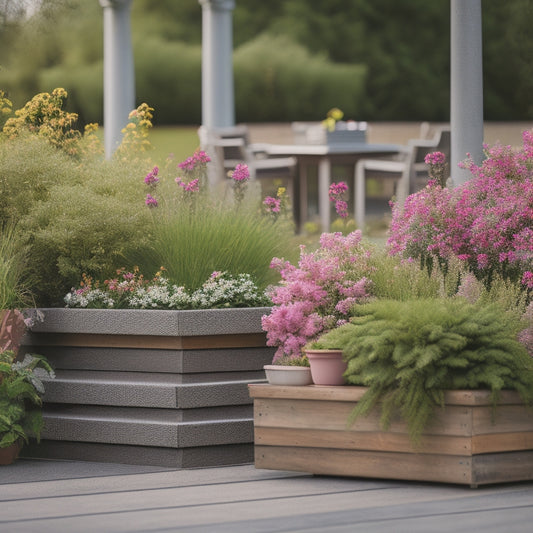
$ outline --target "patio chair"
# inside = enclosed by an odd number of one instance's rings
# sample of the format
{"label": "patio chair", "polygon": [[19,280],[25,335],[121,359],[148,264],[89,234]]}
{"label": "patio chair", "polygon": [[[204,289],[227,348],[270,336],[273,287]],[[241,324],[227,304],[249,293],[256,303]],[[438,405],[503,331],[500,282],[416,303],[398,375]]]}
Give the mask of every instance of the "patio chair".
{"label": "patio chair", "polygon": [[362,159],[356,164],[355,175],[355,219],[358,227],[363,229],[365,222],[366,180],[370,173],[381,179],[394,179],[394,194],[397,202],[402,203],[408,195],[424,187],[428,179],[428,166],[423,160],[428,153],[439,151],[444,152],[448,161],[450,157],[450,128],[444,127],[436,130],[432,139],[410,139],[405,150],[400,153],[397,160]]}
{"label": "patio chair", "polygon": [[272,157],[267,155],[266,143],[249,143],[249,132],[247,126],[243,125],[233,127],[216,129],[208,131],[202,126],[199,130],[200,144],[205,148],[217,159],[219,177],[226,178],[228,172],[234,169],[237,164],[244,163],[248,165],[251,179],[259,179],[267,177],[294,177],[297,160],[293,157]]}

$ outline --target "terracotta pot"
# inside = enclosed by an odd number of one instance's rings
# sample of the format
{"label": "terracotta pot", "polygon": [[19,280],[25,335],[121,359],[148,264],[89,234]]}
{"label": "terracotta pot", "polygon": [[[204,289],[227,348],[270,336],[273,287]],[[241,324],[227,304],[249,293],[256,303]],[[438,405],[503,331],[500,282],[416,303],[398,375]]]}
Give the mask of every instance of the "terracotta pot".
{"label": "terracotta pot", "polygon": [[21,449],[23,444],[22,440],[19,440],[9,446],[4,448],[0,448],[0,465],[8,465],[13,463],[17,458]]}
{"label": "terracotta pot", "polygon": [[313,382],[316,385],[326,385],[330,386],[339,385],[344,385],[345,381],[343,375],[347,368],[347,363],[342,359],[342,350],[306,350],[306,354],[309,360]]}
{"label": "terracotta pot", "polygon": [[280,385],[303,386],[312,384],[311,372],[309,367],[301,366],[268,365],[267,365],[263,366],[269,383],[273,385]]}

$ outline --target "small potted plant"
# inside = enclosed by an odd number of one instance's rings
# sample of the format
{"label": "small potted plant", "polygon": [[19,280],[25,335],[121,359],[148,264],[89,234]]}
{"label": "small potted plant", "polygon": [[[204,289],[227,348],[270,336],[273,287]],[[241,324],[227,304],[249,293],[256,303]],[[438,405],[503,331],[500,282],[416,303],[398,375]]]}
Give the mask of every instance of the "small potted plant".
{"label": "small potted plant", "polygon": [[318,339],[308,344],[304,349],[305,354],[309,360],[312,378],[315,385],[336,386],[345,384],[344,373],[347,368],[347,364],[343,357],[343,350],[338,348],[333,348],[328,344],[327,346]]}
{"label": "small potted plant", "polygon": [[264,368],[269,383],[273,385],[292,385],[301,386],[312,384],[311,372],[308,358],[304,355],[296,357],[286,355],[274,360],[272,365],[265,365]]}

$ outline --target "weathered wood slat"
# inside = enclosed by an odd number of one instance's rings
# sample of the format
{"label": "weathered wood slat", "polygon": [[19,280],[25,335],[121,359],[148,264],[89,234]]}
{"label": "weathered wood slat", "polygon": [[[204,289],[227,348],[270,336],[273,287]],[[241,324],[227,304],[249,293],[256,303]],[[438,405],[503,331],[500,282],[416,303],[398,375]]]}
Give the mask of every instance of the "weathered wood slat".
{"label": "weathered wood slat", "polygon": [[476,455],[472,457],[472,483],[477,485],[493,483],[524,481],[533,480],[533,450],[512,452]]}
{"label": "weathered wood slat", "polygon": [[[262,399],[256,398],[254,402],[254,418],[256,426],[327,429],[332,430],[345,431],[349,429],[353,431],[381,431],[380,411],[374,411],[365,416],[358,417],[352,426],[348,426],[347,420],[356,403],[346,402],[322,401],[292,399]],[[461,406],[448,406],[445,411],[437,408],[426,433],[443,435],[468,436],[472,434],[471,414],[468,408]],[[404,421],[393,421],[390,426],[389,431],[393,433],[408,433],[407,426]]]}
{"label": "weathered wood slat", "polygon": [[[254,398],[270,398],[313,399],[327,401],[351,401],[355,402],[359,401],[366,391],[367,387],[351,386],[336,387],[332,386],[316,386],[296,387],[274,386],[266,384],[264,385],[255,385],[250,388],[250,395]],[[489,390],[455,390],[445,392],[445,401],[446,405],[463,405],[467,406],[478,405],[492,405],[491,394]],[[517,392],[513,391],[501,391],[498,403],[499,405],[512,404],[523,404]]]}
{"label": "weathered wood slat", "polygon": [[471,469],[472,458],[468,456],[457,456],[433,454],[418,454],[345,450],[327,448],[314,448],[271,446],[255,446],[255,464],[257,468],[288,470],[307,472],[322,475],[331,475],[426,481],[438,481],[450,483],[473,484]]}
{"label": "weathered wood slat", "polygon": [[295,429],[260,427],[255,426],[255,441],[256,445],[273,446],[287,446],[348,449],[353,450],[365,450],[413,453],[433,453],[464,456],[471,454],[471,439],[467,437],[453,436],[424,436],[415,447],[406,434],[377,431],[377,432],[338,431],[305,429]]}
{"label": "weathered wood slat", "polygon": [[500,405],[495,408],[489,407],[476,407],[472,408],[473,434],[482,434],[501,433],[525,431],[529,429],[533,428],[533,411],[524,405]]}
{"label": "weathered wood slat", "polygon": [[533,430],[529,431],[504,433],[498,434],[494,433],[485,435],[474,435],[472,438],[472,454],[481,454],[499,452],[518,450],[533,450]]}

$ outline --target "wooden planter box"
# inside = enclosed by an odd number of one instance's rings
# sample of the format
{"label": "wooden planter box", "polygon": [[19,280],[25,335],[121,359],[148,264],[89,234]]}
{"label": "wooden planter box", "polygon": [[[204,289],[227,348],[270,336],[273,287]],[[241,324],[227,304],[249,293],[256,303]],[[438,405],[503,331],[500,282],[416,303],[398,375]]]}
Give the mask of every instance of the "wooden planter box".
{"label": "wooden planter box", "polygon": [[250,384],[249,391],[254,400],[255,468],[301,471],[315,474],[426,481],[466,484],[475,487],[482,484],[533,480],[533,410],[526,408],[517,394],[511,391],[502,391],[500,405],[493,412],[489,391],[447,391],[445,409],[436,409],[432,422],[424,434],[418,447],[414,448],[409,439],[406,423],[395,420],[388,431],[381,430],[378,412],[359,418],[353,426],[347,428],[347,419],[354,406],[367,388],[350,386],[330,387],[284,387],[265,384]]}
{"label": "wooden planter box", "polygon": [[271,362],[275,348],[266,347],[266,335],[261,326],[261,316],[270,312],[270,308],[195,310],[190,311],[66,309],[43,309],[44,321],[36,324],[25,340],[25,351],[46,355],[56,372],[55,380],[46,379],[43,412],[44,424],[41,443],[24,447],[22,455],[44,458],[89,460],[170,466],[183,468],[245,463],[253,462],[253,409],[247,385],[266,381],[263,366]]}

